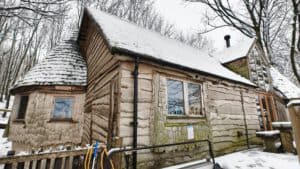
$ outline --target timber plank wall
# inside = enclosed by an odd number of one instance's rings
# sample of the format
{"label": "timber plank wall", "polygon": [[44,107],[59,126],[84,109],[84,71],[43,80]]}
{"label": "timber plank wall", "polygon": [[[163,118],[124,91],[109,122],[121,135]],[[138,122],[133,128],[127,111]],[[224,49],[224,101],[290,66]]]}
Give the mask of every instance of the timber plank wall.
{"label": "timber plank wall", "polygon": [[[222,154],[246,148],[246,142],[244,120],[242,105],[241,90],[243,94],[244,107],[251,143],[255,144],[260,142],[256,140],[255,134],[255,130],[259,129],[258,114],[256,110],[256,98],[257,94],[254,88],[249,87],[207,76],[188,72],[156,64],[145,60],[141,60],[138,78],[138,146],[163,144],[183,141],[187,141],[187,127],[192,125],[194,129],[194,133],[195,139],[205,139],[210,138],[214,143],[214,151],[218,154]],[[97,140],[119,146],[132,146],[132,140],[133,94],[133,78],[134,62],[130,57],[117,54],[112,55],[106,43],[102,37],[101,31],[95,24],[91,23],[82,25],[82,33],[84,38],[81,44],[82,50],[86,59],[88,67],[88,82],[85,109],[85,118],[83,139],[85,143],[93,142]],[[207,117],[194,117],[170,118],[167,112],[167,78],[173,78],[184,81],[198,83],[202,85],[203,89],[203,105]],[[156,150],[148,150],[138,154],[138,158],[139,168],[156,168],[168,165],[209,157],[208,150],[206,143],[202,144],[164,148]]]}
{"label": "timber plank wall", "polygon": [[118,61],[110,52],[100,33],[95,25],[92,24],[85,27],[86,31],[86,38],[83,44],[81,44],[81,47],[85,57],[86,57],[88,78],[87,81],[87,88],[85,108],[84,121],[83,143],[88,143],[93,142],[96,140],[103,142],[107,142],[108,137],[109,133],[109,120],[113,118],[112,114],[112,110],[115,111],[118,105],[113,103],[115,98],[117,101],[117,97],[113,97],[119,92],[114,90],[116,88],[117,90],[117,81],[119,72],[118,69]]}
{"label": "timber plank wall", "polygon": [[[254,89],[205,76],[198,75],[161,66],[143,60],[139,67],[138,110],[138,146],[149,145],[154,145],[178,142],[187,141],[187,126],[193,126],[195,139],[204,139],[211,138],[214,144],[214,149],[217,155],[228,153],[246,148],[246,139],[241,93],[243,93],[243,99],[249,136],[251,144],[260,144],[261,142],[256,138],[255,133],[259,128],[258,114],[256,108],[256,100],[257,94]],[[206,117],[193,117],[183,116],[180,118],[175,118],[168,115],[167,108],[167,78],[202,84],[203,90],[203,104]],[[141,167],[147,167],[151,166],[160,167],[180,162],[184,162],[209,157],[208,152],[208,147],[205,143],[196,145],[180,146],[153,150],[151,155],[148,150],[139,154],[138,157]],[[133,77],[131,72],[135,69],[133,61],[122,61],[120,67],[120,100],[120,137],[123,141],[123,146],[132,146],[132,129],[131,125],[133,112]]]}

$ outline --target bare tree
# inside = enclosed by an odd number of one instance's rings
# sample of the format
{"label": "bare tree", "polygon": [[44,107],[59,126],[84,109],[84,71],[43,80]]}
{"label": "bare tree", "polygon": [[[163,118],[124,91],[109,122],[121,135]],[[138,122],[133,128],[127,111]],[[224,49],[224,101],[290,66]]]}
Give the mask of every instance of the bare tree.
{"label": "bare tree", "polygon": [[[223,27],[228,26],[234,27],[243,34],[251,38],[256,37],[259,43],[264,50],[266,54],[272,54],[272,44],[276,39],[277,35],[284,25],[285,22],[288,15],[289,8],[288,3],[284,0],[240,0],[237,5],[237,1],[219,0],[190,0],[194,2],[199,2],[204,4],[208,6],[212,10],[215,15],[206,15],[207,23],[210,27],[206,32],[212,30]],[[221,19],[222,23],[220,24],[215,24],[215,19]],[[272,58],[269,57],[269,60],[272,61]]]}
{"label": "bare tree", "polygon": [[[290,58],[293,72],[294,72],[296,79],[297,77],[298,82],[300,82],[300,75],[297,68],[296,61],[295,56],[296,58],[296,50],[300,51],[300,40],[299,36],[297,39],[297,28],[298,30],[298,37],[300,34],[300,12],[299,14],[300,1],[298,0],[292,0],[293,8],[293,12],[292,29],[291,45],[290,52]],[[298,23],[298,28],[297,26]],[[297,44],[297,49],[296,47]]]}

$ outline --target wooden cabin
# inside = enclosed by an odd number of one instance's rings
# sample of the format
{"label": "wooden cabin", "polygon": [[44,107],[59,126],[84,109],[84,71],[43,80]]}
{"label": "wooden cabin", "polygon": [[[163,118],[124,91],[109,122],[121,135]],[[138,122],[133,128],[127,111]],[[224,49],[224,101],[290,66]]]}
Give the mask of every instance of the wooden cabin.
{"label": "wooden cabin", "polygon": [[[213,141],[214,152],[219,155],[246,148],[247,136],[250,144],[260,144],[260,140],[255,135],[256,130],[260,130],[258,113],[256,108],[257,86],[249,80],[229,70],[205,52],[168,38],[164,37],[157,33],[145,29],[114,16],[92,9],[86,9],[82,21],[79,40],[82,54],[87,63],[87,90],[84,117],[83,144],[98,141],[108,143],[111,147],[126,146],[146,146],[180,142],[190,140],[209,139]],[[137,155],[139,167],[155,168],[197,159],[202,159],[208,156],[208,147],[206,143],[186,146],[178,146],[146,151]],[[133,130],[137,127],[137,138]],[[136,138],[137,145],[133,145]]]}
{"label": "wooden cabin", "polygon": [[[251,40],[251,45],[247,44],[244,51],[240,51],[227,56],[231,58],[238,56],[236,59],[220,63],[219,56],[212,57],[206,52],[192,47],[149,30],[140,27],[117,17],[88,7],[84,12],[78,41],[66,41],[55,48],[45,59],[26,74],[24,78],[17,82],[11,92],[16,95],[13,113],[10,124],[9,139],[13,141],[13,148],[28,148],[61,144],[89,144],[99,141],[107,144],[109,148],[128,146],[132,147],[156,145],[194,140],[208,139],[212,141],[215,155],[220,155],[244,149],[248,146],[261,144],[261,140],[256,137],[256,131],[267,128],[266,117],[260,112],[264,109],[261,94],[273,94],[272,75],[267,59],[263,58],[255,44],[255,40]],[[157,168],[170,165],[209,157],[208,147],[206,143],[183,146],[178,146],[149,150],[137,153],[138,168]],[[254,62],[258,64],[258,58],[263,67],[254,70],[251,66]],[[115,158],[114,162],[121,165],[123,158]],[[63,113],[57,111],[57,109],[63,109]],[[272,105],[269,109],[275,110]],[[57,112],[59,118],[55,118]]]}
{"label": "wooden cabin", "polygon": [[277,69],[271,66],[270,62],[266,56],[262,51],[261,47],[257,42],[255,38],[250,39],[246,39],[236,45],[230,46],[230,36],[228,35],[224,37],[227,45],[225,49],[217,53],[214,53],[213,56],[219,60],[224,66],[248,79],[259,87],[258,91],[257,104],[259,115],[260,126],[261,130],[272,130],[272,122],[283,121],[290,121],[289,115],[287,107],[287,103],[291,100],[295,99],[300,98],[300,89],[287,78],[280,73]]}
{"label": "wooden cabin", "polygon": [[12,114],[9,125],[9,140],[13,142],[12,147],[14,151],[27,151],[31,152],[32,149],[36,149],[54,147],[58,145],[80,145],[82,141],[82,136],[83,116],[85,99],[86,73],[86,64],[80,53],[77,41],[78,31],[72,36],[61,42],[39,63],[35,66],[19,80],[14,85],[11,92],[15,97]]}

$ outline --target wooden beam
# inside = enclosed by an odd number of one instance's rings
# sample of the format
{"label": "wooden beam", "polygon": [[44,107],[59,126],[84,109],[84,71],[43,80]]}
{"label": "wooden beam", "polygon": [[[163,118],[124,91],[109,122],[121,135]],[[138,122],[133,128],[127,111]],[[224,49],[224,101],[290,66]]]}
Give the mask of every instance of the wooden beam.
{"label": "wooden beam", "polygon": [[12,112],[12,110],[10,109],[1,109],[0,107],[0,113],[1,111],[6,112]]}

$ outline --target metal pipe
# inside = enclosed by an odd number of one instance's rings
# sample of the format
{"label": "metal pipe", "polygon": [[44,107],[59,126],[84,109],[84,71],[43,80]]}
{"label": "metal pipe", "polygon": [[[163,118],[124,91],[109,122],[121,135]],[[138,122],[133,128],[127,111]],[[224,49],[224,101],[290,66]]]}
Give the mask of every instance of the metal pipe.
{"label": "metal pipe", "polygon": [[207,142],[209,147],[209,153],[212,159],[213,164],[215,164],[214,154],[213,152],[212,145],[210,141],[211,140],[206,139],[204,140],[197,140],[182,142],[177,143],[163,144],[159,145],[147,146],[133,148],[129,147],[113,148],[108,151],[108,158],[110,158],[113,154],[117,153],[126,152],[131,152],[135,153],[140,150],[152,149],[157,148],[173,146],[188,144],[192,144],[204,142]]}
{"label": "metal pipe", "polygon": [[247,148],[250,149],[249,137],[247,124],[246,115],[244,104],[244,100],[243,93],[244,92],[240,91],[241,99],[242,108],[243,114],[244,123],[245,129],[246,140],[247,144]]}
{"label": "metal pipe", "polygon": [[213,151],[211,141],[209,140],[207,140],[208,142],[210,155],[212,159],[213,164],[215,165],[215,160]]}
{"label": "metal pipe", "polygon": [[[136,57],[135,60],[133,75],[134,77],[134,90],[133,107],[133,142],[133,148],[137,148],[137,137],[138,119],[138,79],[139,61],[139,57]],[[132,168],[135,169],[137,168],[137,153],[135,150],[132,155]]]}

